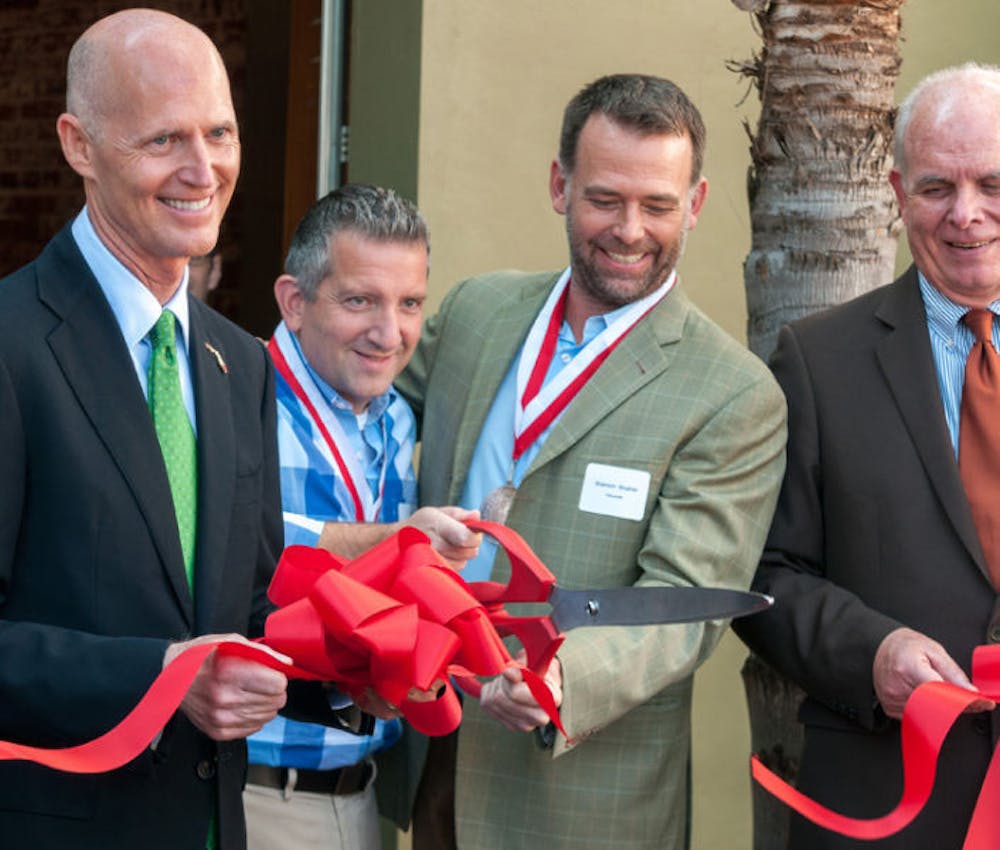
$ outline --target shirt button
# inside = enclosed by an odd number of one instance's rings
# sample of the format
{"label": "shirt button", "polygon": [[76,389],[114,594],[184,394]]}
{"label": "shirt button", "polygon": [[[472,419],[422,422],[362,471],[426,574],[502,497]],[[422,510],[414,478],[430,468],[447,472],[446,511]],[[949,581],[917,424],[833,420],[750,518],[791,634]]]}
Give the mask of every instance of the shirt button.
{"label": "shirt button", "polygon": [[1000,625],[995,624],[989,628],[988,638],[990,642],[996,643],[1000,642]]}
{"label": "shirt button", "polygon": [[215,764],[210,760],[206,759],[199,762],[196,767],[196,773],[199,779],[206,780],[211,779],[215,776],[216,770]]}
{"label": "shirt button", "polygon": [[564,363],[569,363],[572,358],[570,354],[565,352],[560,355],[560,360]]}

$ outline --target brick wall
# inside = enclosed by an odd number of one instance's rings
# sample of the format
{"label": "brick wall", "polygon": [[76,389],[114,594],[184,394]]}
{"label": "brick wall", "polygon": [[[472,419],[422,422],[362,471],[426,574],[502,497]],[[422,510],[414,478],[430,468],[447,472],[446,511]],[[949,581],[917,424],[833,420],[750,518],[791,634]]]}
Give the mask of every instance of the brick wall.
{"label": "brick wall", "polygon": [[[237,116],[241,115],[245,97],[245,40],[246,23],[245,0],[174,0],[170,2],[112,2],[97,0],[4,0],[0,5],[0,276],[32,259],[46,242],[82,206],[83,196],[80,180],[63,159],[55,132],[55,120],[65,107],[65,62],[72,43],[96,19],[123,8],[140,5],[168,10],[203,28],[221,50],[230,73]],[[241,230],[238,204],[234,203],[225,221],[220,245],[231,274],[224,273],[223,288],[237,280],[235,256]],[[231,287],[222,296],[224,302],[239,303]]]}

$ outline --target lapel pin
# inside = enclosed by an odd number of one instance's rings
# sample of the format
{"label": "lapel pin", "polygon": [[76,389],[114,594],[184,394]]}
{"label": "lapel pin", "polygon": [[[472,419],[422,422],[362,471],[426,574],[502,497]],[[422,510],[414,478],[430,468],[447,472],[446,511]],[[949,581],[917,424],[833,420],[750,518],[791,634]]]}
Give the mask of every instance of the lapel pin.
{"label": "lapel pin", "polygon": [[208,352],[213,355],[221,372],[225,375],[228,375],[228,367],[219,351],[206,341],[204,345]]}

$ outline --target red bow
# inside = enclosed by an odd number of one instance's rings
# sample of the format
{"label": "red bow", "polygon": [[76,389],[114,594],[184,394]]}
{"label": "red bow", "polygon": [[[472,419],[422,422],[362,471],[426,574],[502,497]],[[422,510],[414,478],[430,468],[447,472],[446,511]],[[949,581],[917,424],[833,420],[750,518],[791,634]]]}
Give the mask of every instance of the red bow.
{"label": "red bow", "polygon": [[[512,618],[502,607],[508,602],[544,602],[556,580],[517,534],[507,527],[471,520],[468,527],[493,535],[507,552],[513,570],[507,586],[489,582],[464,583],[457,573],[445,565],[422,532],[407,527],[350,562],[318,549],[293,545],[284,551],[268,595],[280,609],[267,619],[264,643],[296,660],[295,676],[334,681],[354,696],[369,686],[391,703],[396,704],[415,729],[431,736],[453,732],[461,720],[461,705],[448,679],[455,677],[467,691],[478,697],[480,686],[474,675],[493,676],[516,664],[499,637],[516,633],[527,651],[529,667],[521,669],[532,694],[561,730],[558,710],[544,681],[532,670],[545,670],[563,639],[545,617]],[[429,690],[436,681],[445,681],[444,693],[431,703],[407,700],[409,689]]]}
{"label": "red bow", "polygon": [[[902,724],[902,756],[904,775],[903,795],[896,808],[882,817],[871,819],[850,818],[828,809],[791,787],[762,764],[755,755],[751,761],[752,775],[765,789],[806,818],[823,827],[852,838],[874,840],[887,837],[906,827],[922,809],[930,795],[933,786],[938,756],[945,737],[958,716],[971,704],[983,698],[1000,702],[1000,645],[978,646],[973,653],[973,681],[979,693],[941,682],[925,682],[912,693],[905,706]],[[993,755],[977,801],[962,850],[993,850],[1000,845],[1000,771],[998,749]]]}
{"label": "red bow", "polygon": [[[503,526],[475,520],[468,527],[494,536],[507,552],[512,568],[509,584],[482,582],[467,584],[441,560],[423,533],[407,527],[351,562],[321,550],[295,546],[285,549],[269,589],[269,597],[279,608],[267,620],[262,643],[294,659],[290,667],[251,644],[224,641],[195,645],[181,654],[158,676],[142,699],[118,726],[96,739],[74,748],[47,749],[0,741],[0,760],[24,759],[69,772],[94,773],[115,769],[139,755],[178,708],[203,661],[211,651],[251,658],[295,678],[332,681],[354,695],[370,687],[399,708],[415,729],[430,735],[442,735],[454,730],[461,721],[461,706],[449,680],[454,676],[467,691],[478,697],[480,686],[474,675],[493,676],[516,664],[501,641],[502,635],[517,634],[527,652],[529,667],[521,670],[534,697],[564,735],[552,694],[535,670],[545,670],[563,640],[547,617],[513,617],[503,609],[506,602],[545,602],[556,580],[515,532]],[[429,703],[407,699],[410,688],[426,691],[438,680],[445,681],[443,696]]]}

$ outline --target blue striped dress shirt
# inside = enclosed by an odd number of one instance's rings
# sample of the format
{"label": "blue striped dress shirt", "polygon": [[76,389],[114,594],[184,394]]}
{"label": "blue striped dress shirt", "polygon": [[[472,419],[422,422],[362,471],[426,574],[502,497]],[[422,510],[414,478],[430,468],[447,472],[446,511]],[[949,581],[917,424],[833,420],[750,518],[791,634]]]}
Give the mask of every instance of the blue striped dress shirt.
{"label": "blue striped dress shirt", "polygon": [[[956,458],[958,454],[958,445],[961,399],[963,389],[966,359],[975,340],[971,330],[962,322],[962,318],[969,308],[951,301],[919,274],[920,291],[924,302],[933,357],[947,424]],[[994,321],[992,332],[994,348],[1000,349],[1000,323]],[[1000,300],[989,304],[989,308],[996,316],[1000,311]]]}

